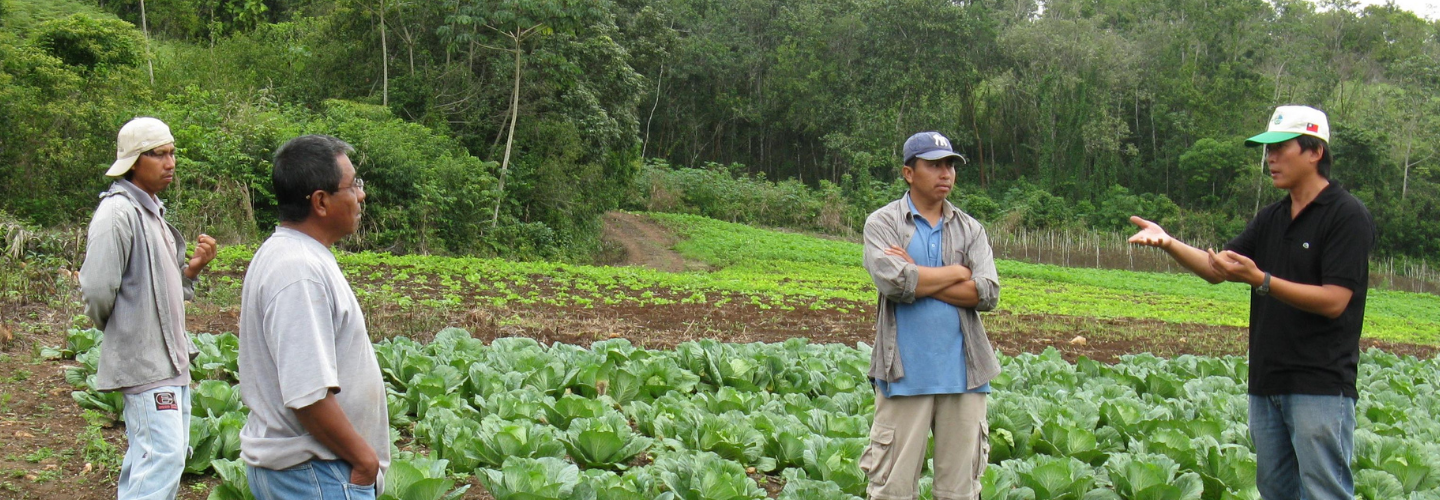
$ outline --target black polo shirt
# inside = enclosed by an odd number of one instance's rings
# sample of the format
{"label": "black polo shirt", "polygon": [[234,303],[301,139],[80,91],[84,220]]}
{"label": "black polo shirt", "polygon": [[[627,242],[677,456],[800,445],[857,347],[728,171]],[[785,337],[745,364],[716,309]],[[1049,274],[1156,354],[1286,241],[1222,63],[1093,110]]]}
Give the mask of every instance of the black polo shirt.
{"label": "black polo shirt", "polygon": [[1271,296],[1251,296],[1249,348],[1250,352],[1249,393],[1255,395],[1301,394],[1358,396],[1356,384],[1360,337],[1366,300],[1369,255],[1377,237],[1372,218],[1364,204],[1332,181],[1295,219],[1291,218],[1292,201],[1289,196],[1262,209],[1239,236],[1225,247],[1253,259],[1261,271],[1269,271],[1273,277],[1308,285],[1339,285],[1353,290],[1352,298],[1343,313],[1334,320],[1293,307]]}

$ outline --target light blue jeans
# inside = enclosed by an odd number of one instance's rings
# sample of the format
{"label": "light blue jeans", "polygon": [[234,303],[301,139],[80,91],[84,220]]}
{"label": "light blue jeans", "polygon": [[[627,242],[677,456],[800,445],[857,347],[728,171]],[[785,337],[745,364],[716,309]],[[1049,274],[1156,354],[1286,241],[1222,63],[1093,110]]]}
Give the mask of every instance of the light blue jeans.
{"label": "light blue jeans", "polygon": [[1327,396],[1291,394],[1275,396],[1250,396],[1249,411],[1250,432],[1257,455],[1257,483],[1259,492],[1265,500],[1352,500],[1354,496],[1352,472],[1350,466],[1353,456],[1353,436],[1355,425],[1355,400],[1344,396]]}
{"label": "light blue jeans", "polygon": [[180,480],[189,451],[188,441],[191,412],[191,389],[187,386],[170,386],[157,388],[134,395],[124,395],[124,413],[128,447],[123,459],[118,485],[118,500],[145,500],[174,499],[178,492]]}
{"label": "light blue jeans", "polygon": [[372,500],[376,498],[376,485],[361,486],[350,483],[351,466],[343,460],[311,460],[291,468],[278,470],[247,466],[246,471],[251,491],[257,500]]}

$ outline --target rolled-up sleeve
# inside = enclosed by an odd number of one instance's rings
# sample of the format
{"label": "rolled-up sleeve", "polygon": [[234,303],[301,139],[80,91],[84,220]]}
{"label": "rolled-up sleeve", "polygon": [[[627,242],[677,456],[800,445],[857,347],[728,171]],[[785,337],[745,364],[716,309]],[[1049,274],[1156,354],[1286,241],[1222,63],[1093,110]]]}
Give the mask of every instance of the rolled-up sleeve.
{"label": "rolled-up sleeve", "polygon": [[978,311],[991,311],[998,305],[1000,290],[1000,286],[992,248],[988,240],[988,235],[983,226],[975,223],[975,233],[979,236],[971,239],[967,251],[972,260],[972,278],[975,282],[978,298],[978,303],[975,308]]}
{"label": "rolled-up sleeve", "polygon": [[902,245],[894,221],[888,221],[882,213],[878,212],[867,218],[863,237],[864,266],[875,284],[879,293],[891,300],[902,303],[912,303],[915,299],[915,291],[918,284],[918,267],[900,257],[885,254],[885,250],[893,245]]}

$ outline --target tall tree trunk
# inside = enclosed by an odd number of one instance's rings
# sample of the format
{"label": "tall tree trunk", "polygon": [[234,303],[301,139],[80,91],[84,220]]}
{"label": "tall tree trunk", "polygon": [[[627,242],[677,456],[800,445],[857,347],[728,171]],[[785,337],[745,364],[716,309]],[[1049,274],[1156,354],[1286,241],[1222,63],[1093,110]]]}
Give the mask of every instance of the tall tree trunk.
{"label": "tall tree trunk", "polygon": [[144,0],[140,0],[140,4],[142,20],[142,33],[145,39],[145,45],[147,68],[150,84],[153,88],[154,83],[153,70],[153,58],[150,51],[148,32],[148,25]]}
{"label": "tall tree trunk", "polygon": [[665,68],[663,62],[659,69],[659,73],[657,77],[657,84],[655,94],[655,98],[646,123],[645,136],[642,145],[642,163],[646,153],[650,136],[650,126],[653,119],[655,110],[657,108],[663,81],[663,76]]}
{"label": "tall tree trunk", "polygon": [[388,49],[386,32],[385,13],[385,4],[384,0],[380,0],[380,27],[382,46],[382,105],[388,107]]}
{"label": "tall tree trunk", "polygon": [[1414,122],[1413,118],[1407,131],[1406,142],[1406,149],[1402,162],[1403,168],[1402,185],[1401,202],[1405,200],[1408,190],[1408,175],[1411,165],[1410,160],[1412,143],[1414,132]]}
{"label": "tall tree trunk", "polygon": [[516,122],[518,118],[518,102],[520,90],[521,74],[521,61],[522,55],[520,34],[518,30],[514,37],[515,47],[514,52],[515,56],[514,83],[511,106],[511,114],[507,140],[499,179],[497,199],[492,217],[492,227],[496,227],[498,223],[498,213],[504,197],[505,181],[512,149]]}

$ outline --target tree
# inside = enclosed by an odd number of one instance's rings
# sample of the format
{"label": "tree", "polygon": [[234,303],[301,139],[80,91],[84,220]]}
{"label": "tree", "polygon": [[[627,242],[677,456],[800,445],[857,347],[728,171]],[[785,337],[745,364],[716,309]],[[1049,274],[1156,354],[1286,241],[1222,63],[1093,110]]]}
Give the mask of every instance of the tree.
{"label": "tree", "polygon": [[[513,57],[513,84],[511,96],[505,150],[500,170],[497,201],[492,216],[492,226],[498,225],[499,213],[504,194],[519,113],[523,60],[526,50],[526,42],[533,37],[548,35],[558,30],[575,29],[600,16],[597,3],[580,0],[545,0],[537,1],[515,0],[451,0],[448,4],[454,7],[456,13],[445,20],[449,24],[469,27],[468,31],[457,32],[453,27],[445,31],[454,39],[493,50],[510,53]],[[480,28],[496,33],[509,44],[504,46],[484,42],[479,33]]]}

